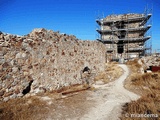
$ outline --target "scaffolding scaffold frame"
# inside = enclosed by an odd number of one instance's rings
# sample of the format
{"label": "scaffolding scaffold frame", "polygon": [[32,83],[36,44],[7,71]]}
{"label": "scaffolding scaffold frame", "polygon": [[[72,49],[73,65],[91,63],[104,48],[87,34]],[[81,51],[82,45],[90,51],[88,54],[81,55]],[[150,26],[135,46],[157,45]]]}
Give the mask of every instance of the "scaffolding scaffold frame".
{"label": "scaffolding scaffold frame", "polygon": [[[135,57],[135,53],[137,54],[136,57],[146,56],[147,55],[151,55],[152,51],[152,43],[151,39],[152,37],[152,33],[150,29],[152,25],[150,22],[152,22],[151,18],[152,14],[152,9],[150,9],[146,8],[144,12],[145,13],[139,14],[127,14],[115,15],[113,14],[108,17],[104,18],[99,17],[96,21],[99,26],[98,27],[96,30],[98,34],[98,38],[97,39],[98,41],[103,43],[106,44],[107,48],[106,52],[110,58],[108,59],[118,59],[123,57],[125,59],[129,59],[133,57]],[[132,34],[138,34],[138,36],[134,37],[130,37],[131,35]],[[138,26],[137,27],[130,25],[133,24],[135,23],[137,25],[138,22]],[[131,43],[134,47],[132,49],[131,45]],[[118,16],[117,18],[114,16]],[[135,46],[133,45],[134,43],[135,45]]]}

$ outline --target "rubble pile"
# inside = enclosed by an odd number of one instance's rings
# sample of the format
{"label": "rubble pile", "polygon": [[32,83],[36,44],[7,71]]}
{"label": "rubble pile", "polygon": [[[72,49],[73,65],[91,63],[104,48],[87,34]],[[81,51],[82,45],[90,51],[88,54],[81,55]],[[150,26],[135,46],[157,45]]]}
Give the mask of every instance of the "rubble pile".
{"label": "rubble pile", "polygon": [[7,101],[13,98],[21,97],[28,93],[34,94],[38,93],[42,93],[46,91],[52,91],[58,89],[62,87],[71,85],[81,83],[81,72],[87,65],[91,70],[92,72],[96,72],[104,70],[105,58],[105,47],[102,43],[95,41],[86,41],[78,40],[75,36],[71,35],[61,34],[58,32],[53,32],[52,30],[40,29],[34,29],[31,33],[25,36],[20,36],[0,33],[0,100]]}
{"label": "rubble pile", "polygon": [[149,68],[151,66],[160,66],[160,57],[154,56],[149,56],[145,57],[142,57],[141,59],[146,67],[147,68]]}
{"label": "rubble pile", "polygon": [[137,14],[133,13],[129,13],[127,14],[118,14],[120,15],[113,14],[106,17],[105,20],[123,20],[121,19],[126,20],[129,18],[139,17],[143,17],[145,15],[143,14]]}

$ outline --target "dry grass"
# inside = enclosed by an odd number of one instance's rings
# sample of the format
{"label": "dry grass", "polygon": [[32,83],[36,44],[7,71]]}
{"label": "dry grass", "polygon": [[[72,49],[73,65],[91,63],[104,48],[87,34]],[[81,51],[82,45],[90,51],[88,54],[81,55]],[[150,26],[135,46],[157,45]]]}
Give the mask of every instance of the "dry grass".
{"label": "dry grass", "polygon": [[128,63],[128,67],[129,66],[131,70],[131,74],[129,78],[125,83],[125,87],[130,90],[142,96],[141,98],[136,101],[133,101],[129,103],[127,103],[123,106],[123,110],[121,120],[159,120],[159,118],[155,117],[148,118],[146,117],[141,118],[143,117],[138,118],[134,117],[126,117],[125,115],[126,113],[130,115],[133,114],[154,114],[159,116],[160,118],[160,72],[154,73],[149,73],[141,74],[138,72],[141,65],[138,64],[137,60],[135,60],[133,61]]}
{"label": "dry grass", "polygon": [[140,72],[140,68],[143,67],[138,63],[138,59],[133,59],[135,60],[129,61],[126,63],[130,70],[130,75],[129,76],[125,81],[125,86],[124,84],[125,88],[138,94],[140,94],[141,91],[139,91],[139,88],[138,88],[132,84],[132,80],[136,78],[137,78],[143,74]]}
{"label": "dry grass", "polygon": [[[123,110],[121,120],[158,120],[160,119],[156,116],[160,116],[159,110],[160,112],[160,106],[159,104],[160,100],[156,99],[155,96],[156,95],[149,94],[151,95],[141,97],[140,99],[136,101],[132,101],[131,103],[127,103],[123,106]],[[144,114],[142,115],[147,114],[154,114],[154,116],[149,118],[142,117],[136,118],[138,117],[131,117],[132,114]],[[126,113],[131,116],[128,117],[124,116],[126,115]]]}
{"label": "dry grass", "polygon": [[46,104],[42,101],[35,97],[31,97],[27,99],[26,98],[14,99],[7,102],[1,103],[0,106],[0,119],[3,120],[32,120],[37,119],[33,116],[35,116],[35,113],[44,113],[44,114],[46,113],[46,109],[38,109],[41,108],[45,108],[45,106]]}
{"label": "dry grass", "polygon": [[139,71],[142,66],[138,63],[138,59],[133,59],[135,60],[129,61],[126,63],[129,67],[131,69],[132,73],[139,73]]}
{"label": "dry grass", "polygon": [[123,73],[122,67],[121,69],[117,64],[118,63],[113,62],[110,62],[106,64],[106,68],[105,71],[102,72],[97,75],[94,80],[97,81],[101,80],[102,81],[105,83],[107,83],[115,80],[120,77]]}
{"label": "dry grass", "polygon": [[[67,115],[67,114],[71,114],[74,107],[74,106],[78,108],[82,106],[84,107],[84,104],[87,108],[87,105],[85,105],[85,101],[86,100],[85,95],[84,95],[79,91],[83,91],[90,88],[88,85],[82,85],[76,84],[78,85],[74,85],[67,87],[65,87],[59,90],[51,92],[52,93],[46,93],[42,95],[40,94],[37,96],[26,96],[26,97],[9,100],[8,102],[4,102],[0,103],[0,120],[42,120],[47,119],[48,115],[53,115],[52,118],[57,119],[55,115],[59,114],[59,113]],[[78,113],[81,114],[86,111],[85,110],[81,111],[83,109],[78,110],[81,112]],[[76,92],[79,92],[80,96],[75,96],[78,94],[72,94]],[[77,100],[81,101],[83,101],[78,103],[76,102]],[[46,100],[45,100],[41,98],[46,98]],[[61,103],[63,100],[64,104]],[[62,95],[65,95],[65,97],[63,96],[62,98]],[[58,106],[64,106],[62,107],[58,108],[60,107]],[[65,107],[65,109],[67,110],[63,111]],[[75,116],[79,114],[77,114],[73,115]],[[47,103],[51,103],[51,105],[49,104]],[[85,108],[86,110],[88,109],[86,108]],[[72,109],[71,107],[72,105]]]}

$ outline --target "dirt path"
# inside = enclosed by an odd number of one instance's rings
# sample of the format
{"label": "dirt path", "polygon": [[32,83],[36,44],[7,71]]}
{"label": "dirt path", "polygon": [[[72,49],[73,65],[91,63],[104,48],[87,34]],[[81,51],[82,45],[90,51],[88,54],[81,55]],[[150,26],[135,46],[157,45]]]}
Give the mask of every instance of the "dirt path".
{"label": "dirt path", "polygon": [[137,95],[127,90],[123,87],[123,83],[125,79],[126,79],[129,74],[129,71],[126,65],[120,64],[122,65],[118,65],[124,70],[124,73],[120,78],[115,81],[108,84],[102,85],[94,85],[94,87],[98,90],[92,94],[92,99],[96,100],[96,105],[86,114],[80,119],[84,120],[118,120],[120,115],[121,115],[121,107],[124,103],[129,102],[132,100],[137,100],[140,96]]}
{"label": "dirt path", "polygon": [[[113,82],[107,83],[109,84],[99,85],[92,85],[96,88],[93,92],[93,90],[88,90],[70,94],[66,96],[62,96],[59,94],[48,94],[40,96],[35,96],[27,98],[20,99],[16,101],[11,101],[2,105],[0,105],[0,119],[10,120],[11,118],[20,119],[24,118],[24,119],[28,120],[32,119],[37,120],[41,119],[48,120],[118,120],[120,115],[121,115],[121,107],[123,104],[132,100],[136,100],[140,97],[135,94],[131,92],[130,92],[123,87],[123,83],[124,81],[127,77],[129,73],[128,69],[126,65],[119,65],[124,71],[124,73],[120,78]],[[14,103],[19,103],[17,104]]]}

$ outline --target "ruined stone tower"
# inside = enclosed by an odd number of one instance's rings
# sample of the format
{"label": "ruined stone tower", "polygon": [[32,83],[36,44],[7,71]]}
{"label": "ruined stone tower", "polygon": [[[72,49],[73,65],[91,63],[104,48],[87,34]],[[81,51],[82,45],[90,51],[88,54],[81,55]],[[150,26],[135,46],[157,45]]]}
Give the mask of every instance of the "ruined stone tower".
{"label": "ruined stone tower", "polygon": [[101,19],[97,19],[96,22],[97,22],[99,26],[99,30],[98,28],[97,31],[100,35],[100,36],[97,40],[105,44],[106,44],[107,48],[106,53],[107,51],[107,59],[111,59],[111,60],[115,59],[119,59],[122,58],[127,59],[136,57],[140,57],[145,55],[147,50],[151,49],[151,47],[150,46],[146,46],[146,42],[151,38],[151,36],[146,34],[147,32],[151,27],[151,26],[148,22],[151,16],[151,14],[123,14],[119,15],[110,15],[105,18]]}

